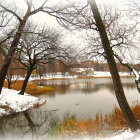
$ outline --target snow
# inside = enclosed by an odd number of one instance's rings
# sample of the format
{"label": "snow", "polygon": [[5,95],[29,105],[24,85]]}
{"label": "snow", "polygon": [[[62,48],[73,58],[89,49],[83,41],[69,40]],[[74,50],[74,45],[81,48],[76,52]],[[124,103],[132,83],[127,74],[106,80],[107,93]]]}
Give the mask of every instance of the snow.
{"label": "snow", "polygon": [[[110,72],[99,71],[95,71],[93,77],[111,77],[111,76]],[[119,75],[122,76],[130,76],[130,73],[124,72],[119,72]]]}
{"label": "snow", "polygon": [[135,135],[133,133],[126,131],[122,133],[122,134],[114,136],[115,137],[111,137],[106,139],[105,140],[109,139],[107,140],[124,140],[130,138],[131,138]]}
{"label": "snow", "polygon": [[41,105],[46,102],[45,101],[45,100],[40,99],[38,98],[25,93],[25,95],[18,95],[19,91],[11,90],[10,88],[10,90],[6,88],[4,88],[3,87],[2,92],[0,96],[0,107],[1,105],[0,112],[0,117],[2,116],[9,115],[11,114],[20,112],[28,110],[28,109],[33,107],[37,105]]}
{"label": "snow", "polygon": [[134,68],[133,70],[134,75],[135,74],[137,82],[139,79],[139,74]]}
{"label": "snow", "polygon": [[[125,131],[120,133],[119,131],[120,134],[110,134],[113,136],[105,137],[99,137],[93,138],[92,136],[88,136],[78,137],[74,138],[70,137],[66,139],[65,138],[61,138],[61,139],[62,140],[140,140],[140,131],[132,132],[129,130]],[[52,140],[56,140],[56,139],[52,139]],[[57,139],[57,140],[61,140],[59,139]]]}

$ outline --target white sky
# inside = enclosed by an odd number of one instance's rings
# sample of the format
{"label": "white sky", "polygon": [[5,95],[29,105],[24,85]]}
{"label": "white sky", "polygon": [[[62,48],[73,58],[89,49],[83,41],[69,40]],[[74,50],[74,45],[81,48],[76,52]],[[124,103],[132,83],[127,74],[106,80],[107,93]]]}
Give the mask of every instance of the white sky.
{"label": "white sky", "polygon": [[[39,13],[35,15],[32,18],[36,20],[38,22],[42,24],[44,24],[44,23],[54,27],[58,25],[57,22],[54,17],[52,17],[44,13]],[[23,12],[27,11],[25,9],[25,1],[27,0],[6,0],[7,3],[10,3],[11,6],[12,4],[13,8],[16,4],[17,6],[18,7],[20,8],[18,9],[25,11]],[[100,4],[114,6],[118,7],[117,5],[119,4],[120,7],[120,1],[122,0],[96,0],[97,4]],[[48,0],[48,5],[62,5],[68,1],[79,1],[77,0]],[[45,0],[33,0],[34,3],[36,3],[36,7],[37,7],[42,4],[42,2]],[[86,0],[79,0],[82,1],[88,1]],[[1,1],[3,0],[0,0]]]}
{"label": "white sky", "polygon": [[[36,22],[41,26],[41,25],[45,25],[56,28],[57,30],[60,27],[57,22],[55,18],[48,15],[44,13],[37,13],[37,14],[31,17],[31,19],[32,19]],[[84,45],[83,40],[79,39],[80,34],[82,34],[82,32],[78,32],[70,33],[67,31],[64,32],[67,33],[63,36],[65,36],[64,41],[65,42],[68,44],[72,43],[71,42],[76,45],[76,43],[78,47]],[[98,6],[99,5],[105,5],[109,6],[108,5],[112,7],[113,6],[118,8],[121,9],[125,8],[124,2],[127,0],[121,1],[123,0],[96,0]],[[25,8],[25,1],[27,0],[6,0],[7,3],[12,3],[9,5],[15,7],[15,5],[18,5],[16,6],[20,8],[18,10],[25,12],[26,11]],[[60,5],[59,4],[63,5],[67,0],[53,0],[48,0],[48,6],[49,4],[51,5],[52,3],[56,5]],[[36,7],[37,7],[45,0],[34,0],[32,1],[36,3]],[[69,1],[75,1],[77,2],[78,0],[68,0]],[[65,30],[61,28],[62,32],[63,31]],[[87,1],[85,0],[80,0],[81,1]],[[3,0],[0,0],[1,1]]]}

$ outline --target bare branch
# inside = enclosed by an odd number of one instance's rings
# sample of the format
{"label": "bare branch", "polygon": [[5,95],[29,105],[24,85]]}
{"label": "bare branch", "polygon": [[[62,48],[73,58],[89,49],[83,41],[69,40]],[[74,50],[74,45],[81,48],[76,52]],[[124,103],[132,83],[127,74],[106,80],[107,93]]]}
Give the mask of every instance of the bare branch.
{"label": "bare branch", "polygon": [[19,21],[20,23],[22,20],[18,14],[17,14],[13,11],[0,4],[0,8],[1,6],[5,11],[10,13],[14,15]]}

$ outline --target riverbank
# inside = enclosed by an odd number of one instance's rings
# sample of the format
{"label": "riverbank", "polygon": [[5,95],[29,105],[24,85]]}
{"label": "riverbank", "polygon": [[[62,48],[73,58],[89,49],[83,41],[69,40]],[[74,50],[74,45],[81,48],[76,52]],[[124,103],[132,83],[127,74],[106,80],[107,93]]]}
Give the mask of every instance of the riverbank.
{"label": "riverbank", "polygon": [[31,108],[40,106],[45,103],[45,100],[40,99],[38,98],[25,93],[25,95],[18,95],[19,91],[9,89],[5,88],[4,89],[3,87],[2,92],[0,96],[0,117],[7,116],[12,114],[16,114],[27,110]]}

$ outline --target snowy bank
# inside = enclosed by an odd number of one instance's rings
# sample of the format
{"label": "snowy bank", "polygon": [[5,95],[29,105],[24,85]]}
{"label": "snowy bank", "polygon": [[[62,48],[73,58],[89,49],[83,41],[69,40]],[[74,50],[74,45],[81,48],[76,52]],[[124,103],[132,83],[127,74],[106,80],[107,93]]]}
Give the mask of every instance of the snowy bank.
{"label": "snowy bank", "polygon": [[29,109],[30,108],[42,105],[44,102],[45,104],[45,100],[40,99],[38,98],[25,93],[25,95],[18,95],[19,91],[13,90],[10,89],[10,90],[6,88],[4,88],[3,87],[2,92],[0,96],[0,117],[7,115],[13,114],[16,113],[25,111]]}

